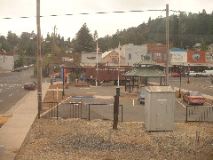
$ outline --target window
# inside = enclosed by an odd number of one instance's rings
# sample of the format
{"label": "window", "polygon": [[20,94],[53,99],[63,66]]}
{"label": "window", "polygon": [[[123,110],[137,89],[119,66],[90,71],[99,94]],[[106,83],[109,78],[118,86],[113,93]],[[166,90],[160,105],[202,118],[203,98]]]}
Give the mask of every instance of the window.
{"label": "window", "polygon": [[129,54],[128,57],[129,60],[131,60],[131,54]]}

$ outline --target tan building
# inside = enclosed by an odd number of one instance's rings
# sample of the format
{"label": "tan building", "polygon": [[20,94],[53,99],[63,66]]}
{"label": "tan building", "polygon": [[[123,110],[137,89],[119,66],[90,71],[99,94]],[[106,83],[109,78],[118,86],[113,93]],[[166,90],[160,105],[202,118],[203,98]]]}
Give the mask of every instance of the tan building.
{"label": "tan building", "polygon": [[[113,50],[112,51],[104,52],[102,55],[102,62],[106,64],[108,66],[115,66],[119,65],[119,53],[117,51]],[[120,66],[125,65],[125,59],[121,54],[120,57]]]}

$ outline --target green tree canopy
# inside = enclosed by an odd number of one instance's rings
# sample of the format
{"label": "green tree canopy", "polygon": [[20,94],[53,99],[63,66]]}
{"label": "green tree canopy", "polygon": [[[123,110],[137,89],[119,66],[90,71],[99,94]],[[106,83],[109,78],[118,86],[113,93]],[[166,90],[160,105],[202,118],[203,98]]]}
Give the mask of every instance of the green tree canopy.
{"label": "green tree canopy", "polygon": [[74,39],[72,43],[73,43],[73,48],[75,52],[80,52],[85,51],[90,52],[95,50],[95,43],[93,38],[86,24],[85,22],[78,32],[75,39]]}

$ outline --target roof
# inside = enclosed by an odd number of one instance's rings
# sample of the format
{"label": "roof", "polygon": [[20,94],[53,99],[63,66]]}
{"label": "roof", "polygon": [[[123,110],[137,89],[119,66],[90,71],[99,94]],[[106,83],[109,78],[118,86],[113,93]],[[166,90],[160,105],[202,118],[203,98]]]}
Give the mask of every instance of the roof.
{"label": "roof", "polygon": [[185,49],[181,48],[172,48],[170,49],[171,53],[175,53],[174,52],[176,53],[187,52]]}
{"label": "roof", "polygon": [[154,66],[150,66],[148,67],[138,67],[134,68],[131,70],[127,72],[126,72],[124,76],[131,76],[146,77],[164,77],[165,75],[163,71],[157,68],[152,67]]}
{"label": "roof", "polygon": [[111,51],[107,51],[102,54],[102,58],[106,57],[108,54],[112,52],[112,49]]}
{"label": "roof", "polygon": [[173,88],[170,86],[147,86],[149,87],[145,87],[148,92],[162,92],[160,93],[165,92],[175,92]]}
{"label": "roof", "polygon": [[157,65],[157,63],[150,58],[150,60],[145,60],[147,59],[141,60],[140,62],[133,64],[137,66],[138,65]]}

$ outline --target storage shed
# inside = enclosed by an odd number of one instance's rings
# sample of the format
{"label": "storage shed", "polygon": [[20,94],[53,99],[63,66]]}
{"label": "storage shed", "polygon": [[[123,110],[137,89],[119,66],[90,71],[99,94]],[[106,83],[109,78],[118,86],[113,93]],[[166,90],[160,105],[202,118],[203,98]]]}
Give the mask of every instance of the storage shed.
{"label": "storage shed", "polygon": [[147,131],[170,131],[174,129],[174,123],[175,97],[175,93],[174,89],[170,86],[147,86],[149,87],[145,87],[145,95],[146,93],[145,100],[145,127]]}

